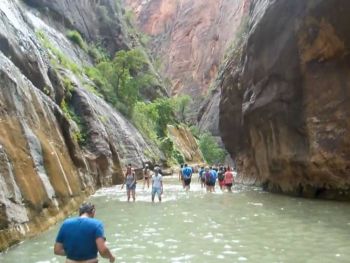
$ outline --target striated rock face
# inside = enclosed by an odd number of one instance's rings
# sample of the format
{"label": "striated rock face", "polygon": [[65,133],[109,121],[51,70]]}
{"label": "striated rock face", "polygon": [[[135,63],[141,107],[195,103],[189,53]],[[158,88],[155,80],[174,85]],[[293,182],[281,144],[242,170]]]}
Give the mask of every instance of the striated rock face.
{"label": "striated rock face", "polygon": [[192,96],[194,100],[193,111],[194,115],[198,112],[200,103],[207,91],[211,82],[215,77],[225,51],[233,39],[237,31],[242,18],[249,5],[250,0],[233,0],[202,1],[184,0],[180,1],[168,0],[152,0],[148,1],[138,0],[124,0],[127,6],[135,12],[138,24],[142,31],[152,36],[151,45],[154,54],[161,63],[160,67],[162,72],[171,82],[171,92],[173,95],[178,94],[188,94]]}
{"label": "striated rock face", "polygon": [[[86,77],[81,69],[85,65],[91,65],[90,57],[76,45],[67,40],[65,36],[66,30],[58,31],[62,25],[58,23],[56,29],[36,15],[37,11],[16,0],[3,0],[0,6],[0,187],[0,251],[28,236],[32,236],[44,230],[71,212],[90,194],[99,186],[108,186],[122,181],[122,168],[130,162],[139,169],[144,162],[160,162],[165,158],[155,145],[145,140],[132,124],[112,108],[91,90],[93,82]],[[87,13],[83,18],[90,33],[91,39],[98,39],[98,31],[90,30],[89,25],[93,28],[94,14],[88,15],[87,6],[83,4],[80,9]],[[52,9],[64,4],[75,5],[77,9],[85,1],[43,1]],[[56,53],[60,53],[76,65],[76,71],[59,63]],[[46,40],[55,49],[55,53],[39,40],[38,32],[45,36]],[[74,118],[67,114],[67,108],[73,112]],[[79,136],[85,137],[83,142],[78,143]],[[123,47],[112,41],[117,49]],[[67,105],[64,112],[62,104],[64,101]],[[41,4],[40,1],[30,1],[33,3]]]}
{"label": "striated rock face", "polygon": [[169,125],[168,128],[169,135],[172,140],[174,143],[175,148],[179,150],[183,154],[184,158],[187,163],[196,163],[194,164],[204,163],[202,155],[200,151],[197,143],[194,137],[190,131],[186,128],[181,126],[177,127]]}
{"label": "striated rock face", "polygon": [[[39,215],[45,218],[62,215],[65,208],[72,205],[94,190],[94,182],[87,166],[84,172],[80,172],[74,165],[70,157],[57,121],[54,114],[62,114],[59,108],[53,103],[51,99],[35,88],[31,82],[23,76],[19,70],[0,52],[0,103],[1,107],[0,128],[0,160],[1,164],[0,181],[1,192],[0,197],[1,212],[0,221],[0,250],[18,240],[26,234],[30,235],[48,227],[48,223],[44,219],[42,225],[35,221]],[[12,235],[11,232],[17,232],[21,230],[17,235]]]}
{"label": "striated rock face", "polygon": [[112,54],[119,50],[128,47],[128,41],[125,32],[123,32],[121,9],[116,0],[101,0],[97,1],[93,0],[67,0],[63,1],[59,0],[25,0],[25,2],[34,7],[38,8],[42,13],[43,17],[49,24],[53,24],[58,28],[66,30],[68,28],[78,30],[87,40],[99,43],[107,49]]}
{"label": "striated rock face", "polygon": [[324,0],[296,1],[282,0],[278,1],[256,0],[251,4],[249,27],[247,28],[248,36],[232,55],[224,68],[220,84],[222,91],[220,106],[220,124],[223,140],[231,153],[236,158],[241,182],[261,184],[268,190],[301,196],[337,199],[350,199],[350,157],[349,139],[347,135],[350,131],[349,121],[350,113],[349,103],[350,85],[349,65],[350,32],[348,28],[349,20],[350,2],[345,0],[328,1]]}

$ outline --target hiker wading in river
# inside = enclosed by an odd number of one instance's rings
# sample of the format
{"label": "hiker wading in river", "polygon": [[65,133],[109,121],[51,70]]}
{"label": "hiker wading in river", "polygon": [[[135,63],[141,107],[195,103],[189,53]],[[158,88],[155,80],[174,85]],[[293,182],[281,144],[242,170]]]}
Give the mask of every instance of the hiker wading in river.
{"label": "hiker wading in river", "polygon": [[[79,209],[79,217],[71,218],[65,220],[62,225],[57,236],[55,245],[54,246],[54,254],[62,256],[66,256],[66,263],[98,263],[97,252],[99,252],[102,257],[109,259],[109,262],[115,262],[115,258],[111,253],[105,243],[104,229],[102,223],[98,220],[94,218],[96,210],[95,211],[95,206],[89,203],[84,203]],[[18,261],[23,262],[23,259]]]}
{"label": "hiker wading in river", "polygon": [[154,169],[154,173],[152,177],[152,202],[154,202],[155,195],[157,194],[159,201],[160,203],[161,201],[161,196],[163,193],[163,185],[162,176],[160,172],[160,168],[159,167],[155,167]]}
{"label": "hiker wading in river", "polygon": [[150,165],[146,164],[144,169],[143,170],[143,179],[144,181],[143,186],[143,190],[147,184],[147,189],[149,189],[150,179],[150,171],[149,166]]}
{"label": "hiker wading in river", "polygon": [[126,185],[127,195],[127,200],[129,203],[130,199],[130,196],[131,194],[134,202],[135,202],[136,197],[135,199],[136,181],[136,177],[134,169],[133,169],[131,164],[128,164],[125,175],[124,183],[122,184],[121,189],[123,189],[124,185]]}

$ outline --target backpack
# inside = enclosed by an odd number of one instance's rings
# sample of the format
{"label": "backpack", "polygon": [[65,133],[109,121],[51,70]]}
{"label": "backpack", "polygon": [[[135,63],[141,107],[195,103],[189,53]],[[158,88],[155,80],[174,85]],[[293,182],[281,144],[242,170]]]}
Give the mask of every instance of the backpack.
{"label": "backpack", "polygon": [[205,174],[205,178],[206,182],[211,182],[211,175],[210,171],[207,171]]}
{"label": "backpack", "polygon": [[192,169],[189,167],[185,167],[182,172],[183,174],[184,179],[188,179],[190,178],[192,173]]}
{"label": "backpack", "polygon": [[215,184],[216,179],[216,175],[214,170],[212,171],[210,171],[210,182],[213,184]]}

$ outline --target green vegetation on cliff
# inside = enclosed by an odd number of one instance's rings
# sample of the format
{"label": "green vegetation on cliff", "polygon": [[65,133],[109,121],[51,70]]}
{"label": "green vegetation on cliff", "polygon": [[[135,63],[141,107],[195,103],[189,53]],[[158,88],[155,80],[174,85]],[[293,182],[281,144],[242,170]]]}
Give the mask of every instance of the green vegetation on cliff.
{"label": "green vegetation on cliff", "polygon": [[138,101],[133,112],[132,119],[136,127],[146,136],[154,141],[160,148],[164,153],[168,159],[170,159],[175,162],[180,163],[184,162],[184,159],[179,150],[175,148],[173,143],[171,139],[169,138],[167,128],[169,124],[177,125],[178,121],[176,117],[178,113],[179,109],[183,109],[185,100],[188,100],[181,97],[176,97],[172,98],[161,98],[157,99],[152,102],[148,102]]}
{"label": "green vegetation on cliff", "polygon": [[199,147],[202,153],[205,160],[208,164],[222,164],[224,161],[227,154],[227,152],[219,146],[214,137],[209,133],[205,133],[200,135],[199,143]]}
{"label": "green vegetation on cliff", "polygon": [[155,81],[153,74],[148,71],[147,68],[148,62],[142,51],[138,49],[134,49],[127,51],[123,50],[116,53],[113,60],[106,60],[99,63],[94,67],[88,67],[85,71],[89,78],[94,81],[100,92],[104,96],[107,101],[113,105],[125,115],[130,117],[137,101],[141,100],[140,94],[140,90],[145,87],[152,85]]}
{"label": "green vegetation on cliff", "polygon": [[74,30],[69,30],[66,35],[68,39],[69,39],[76,44],[82,49],[85,51],[89,50],[88,49],[88,46],[85,41],[82,37],[78,31]]}
{"label": "green vegetation on cliff", "polygon": [[202,152],[204,160],[209,164],[220,164],[224,163],[225,158],[227,154],[228,154],[226,150],[221,147],[220,146],[215,139],[215,138],[212,134],[208,132],[202,133],[201,132],[197,126],[191,126],[190,128],[192,135],[196,138],[197,138],[200,150]]}
{"label": "green vegetation on cliff", "polygon": [[[85,88],[101,97],[132,121],[142,134],[156,144],[162,151],[170,162],[183,162],[184,160],[180,150],[175,148],[174,144],[168,135],[167,126],[168,124],[176,125],[180,122],[185,120],[185,115],[191,100],[190,96],[183,96],[172,98],[165,97],[147,101],[141,96],[143,89],[158,85],[157,78],[151,68],[149,60],[145,52],[139,48],[118,51],[111,60],[99,45],[88,45],[77,31],[69,31],[66,36],[78,46],[92,57],[96,63],[94,66],[79,66],[66,56],[50,42],[48,38],[43,31],[38,31],[37,36],[45,48],[49,51],[50,61],[62,82],[65,94],[60,103],[60,106],[67,119],[77,122],[79,130],[74,132],[74,137],[81,145],[85,143],[86,137],[83,124],[70,105],[70,101],[75,87],[71,80],[59,68],[68,70],[75,74]],[[93,83],[85,81],[87,76]]]}

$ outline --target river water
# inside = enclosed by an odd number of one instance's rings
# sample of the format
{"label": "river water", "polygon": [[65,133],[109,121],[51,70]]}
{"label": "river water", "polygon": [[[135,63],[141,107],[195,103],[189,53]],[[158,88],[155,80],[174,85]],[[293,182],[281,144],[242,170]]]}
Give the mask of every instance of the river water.
{"label": "river water", "polygon": [[[270,194],[256,188],[248,188],[235,185],[233,193],[223,193],[218,189],[213,193],[206,193],[198,183],[192,184],[190,192],[185,192],[174,177],[165,179],[163,202],[151,204],[150,190],[142,190],[142,184],[138,182],[136,202],[127,203],[125,192],[118,186],[99,190],[91,199],[97,208],[96,217],[104,222],[108,245],[116,256],[118,262],[162,263],[193,262],[292,262],[306,262],[310,263],[329,262],[350,262],[350,203],[345,203],[302,199]],[[0,256],[0,263],[33,263],[64,262],[64,257],[53,256],[53,244],[59,225],[34,239],[28,240]],[[109,262],[103,258],[100,262]]]}

